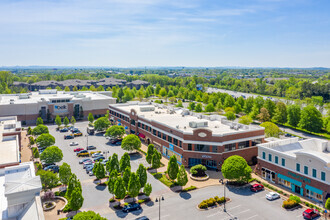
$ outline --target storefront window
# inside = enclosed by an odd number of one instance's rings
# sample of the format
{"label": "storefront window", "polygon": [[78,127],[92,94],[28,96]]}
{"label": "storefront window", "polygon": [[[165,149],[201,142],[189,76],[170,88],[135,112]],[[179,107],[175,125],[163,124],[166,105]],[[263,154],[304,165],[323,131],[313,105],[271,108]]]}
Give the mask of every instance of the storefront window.
{"label": "storefront window", "polygon": [[291,183],[283,179],[279,178],[279,184],[289,188],[291,188]]}
{"label": "storefront window", "polygon": [[244,141],[246,142],[239,142],[238,145],[239,150],[240,149],[249,147],[249,141]]}
{"label": "storefront window", "polygon": [[188,144],[188,150],[191,151],[192,149],[192,144]]}
{"label": "storefront window", "polygon": [[230,144],[225,145],[225,149],[224,150],[225,152],[235,150],[236,148],[236,144],[234,143]]}
{"label": "storefront window", "polygon": [[212,146],[212,152],[217,152],[217,146]]}
{"label": "storefront window", "polygon": [[209,152],[209,146],[207,145],[196,144],[195,147],[195,151],[208,152]]}

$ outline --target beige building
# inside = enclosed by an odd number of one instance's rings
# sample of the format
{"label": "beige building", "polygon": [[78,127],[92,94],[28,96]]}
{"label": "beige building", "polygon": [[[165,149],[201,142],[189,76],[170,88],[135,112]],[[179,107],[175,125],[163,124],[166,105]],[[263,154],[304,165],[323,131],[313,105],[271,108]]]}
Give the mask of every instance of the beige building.
{"label": "beige building", "polygon": [[56,115],[63,117],[71,117],[73,116],[77,119],[87,119],[88,114],[91,113],[96,117],[98,117],[105,114],[108,109],[108,105],[116,103],[116,99],[112,97],[112,93],[107,91],[99,92],[84,91],[82,92],[69,92],[53,90],[39,90],[38,92],[34,92],[22,94],[4,94],[0,95],[0,117],[7,116],[17,116],[17,119],[22,122],[23,125],[28,124],[34,124],[37,118],[41,117],[44,121],[51,122],[55,119]]}

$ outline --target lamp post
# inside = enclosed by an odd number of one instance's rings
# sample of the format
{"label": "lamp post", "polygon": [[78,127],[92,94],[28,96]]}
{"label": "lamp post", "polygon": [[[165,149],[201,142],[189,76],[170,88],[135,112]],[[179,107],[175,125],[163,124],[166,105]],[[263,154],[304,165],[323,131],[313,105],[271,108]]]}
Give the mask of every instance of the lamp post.
{"label": "lamp post", "polygon": [[87,139],[87,143],[86,150],[88,147],[88,135],[85,135]]}
{"label": "lamp post", "polygon": [[220,178],[219,183],[224,184],[224,200],[225,198],[224,203],[224,212],[226,212],[226,183],[228,182],[222,179],[221,180]]}
{"label": "lamp post", "polygon": [[163,196],[159,196],[158,198],[157,196],[155,202],[158,202],[159,200],[159,220],[161,219],[161,200],[165,201],[164,200],[164,197]]}

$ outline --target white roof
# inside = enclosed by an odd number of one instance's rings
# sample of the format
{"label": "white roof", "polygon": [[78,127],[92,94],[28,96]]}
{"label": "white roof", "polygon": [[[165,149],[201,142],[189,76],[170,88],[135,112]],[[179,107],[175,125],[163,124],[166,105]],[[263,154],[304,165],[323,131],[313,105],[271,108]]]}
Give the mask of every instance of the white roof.
{"label": "white roof", "polygon": [[[215,115],[207,116],[205,115],[192,113],[185,109],[171,109],[164,106],[157,106],[140,103],[136,103],[132,104],[115,104],[110,106],[115,107],[129,114],[132,108],[134,109],[139,117],[143,117],[148,120],[156,122],[180,131],[184,133],[192,133],[196,128],[190,127],[189,122],[207,122],[207,126],[201,128],[208,129],[212,131],[214,135],[225,135],[256,130],[264,130],[264,128],[257,126],[250,126],[234,123],[234,124],[238,129],[236,130],[231,128],[232,122],[227,121],[224,116]],[[150,109],[155,106],[155,110],[147,111],[143,110],[149,107]],[[140,107],[143,107],[142,111],[141,111]],[[189,116],[184,114],[189,113]]]}
{"label": "white roof", "polygon": [[16,135],[12,136],[8,136],[2,137],[2,142],[0,138],[0,164],[14,163],[20,161],[19,156],[19,143],[18,136]]}
{"label": "white roof", "polygon": [[53,93],[46,94],[37,92],[33,92],[26,94],[4,94],[0,95],[0,105],[7,105],[13,102],[13,104],[29,104],[41,102],[51,102],[51,100],[66,99],[73,100],[103,100],[114,99],[114,98],[100,93],[103,93],[101,92],[82,91],[76,92],[71,92],[59,91],[55,94],[51,94]]}

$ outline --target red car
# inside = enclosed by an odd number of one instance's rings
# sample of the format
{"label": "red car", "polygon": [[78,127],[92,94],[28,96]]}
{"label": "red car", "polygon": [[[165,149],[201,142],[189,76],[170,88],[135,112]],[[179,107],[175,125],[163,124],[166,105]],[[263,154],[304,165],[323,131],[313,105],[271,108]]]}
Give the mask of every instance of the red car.
{"label": "red car", "polygon": [[313,219],[320,216],[319,211],[315,209],[308,209],[303,212],[303,217],[306,219]]}
{"label": "red car", "polygon": [[250,189],[251,191],[256,192],[260,191],[264,189],[264,186],[261,184],[255,184],[251,186]]}
{"label": "red car", "polygon": [[79,152],[85,149],[83,148],[76,148],[75,147],[74,152]]}

